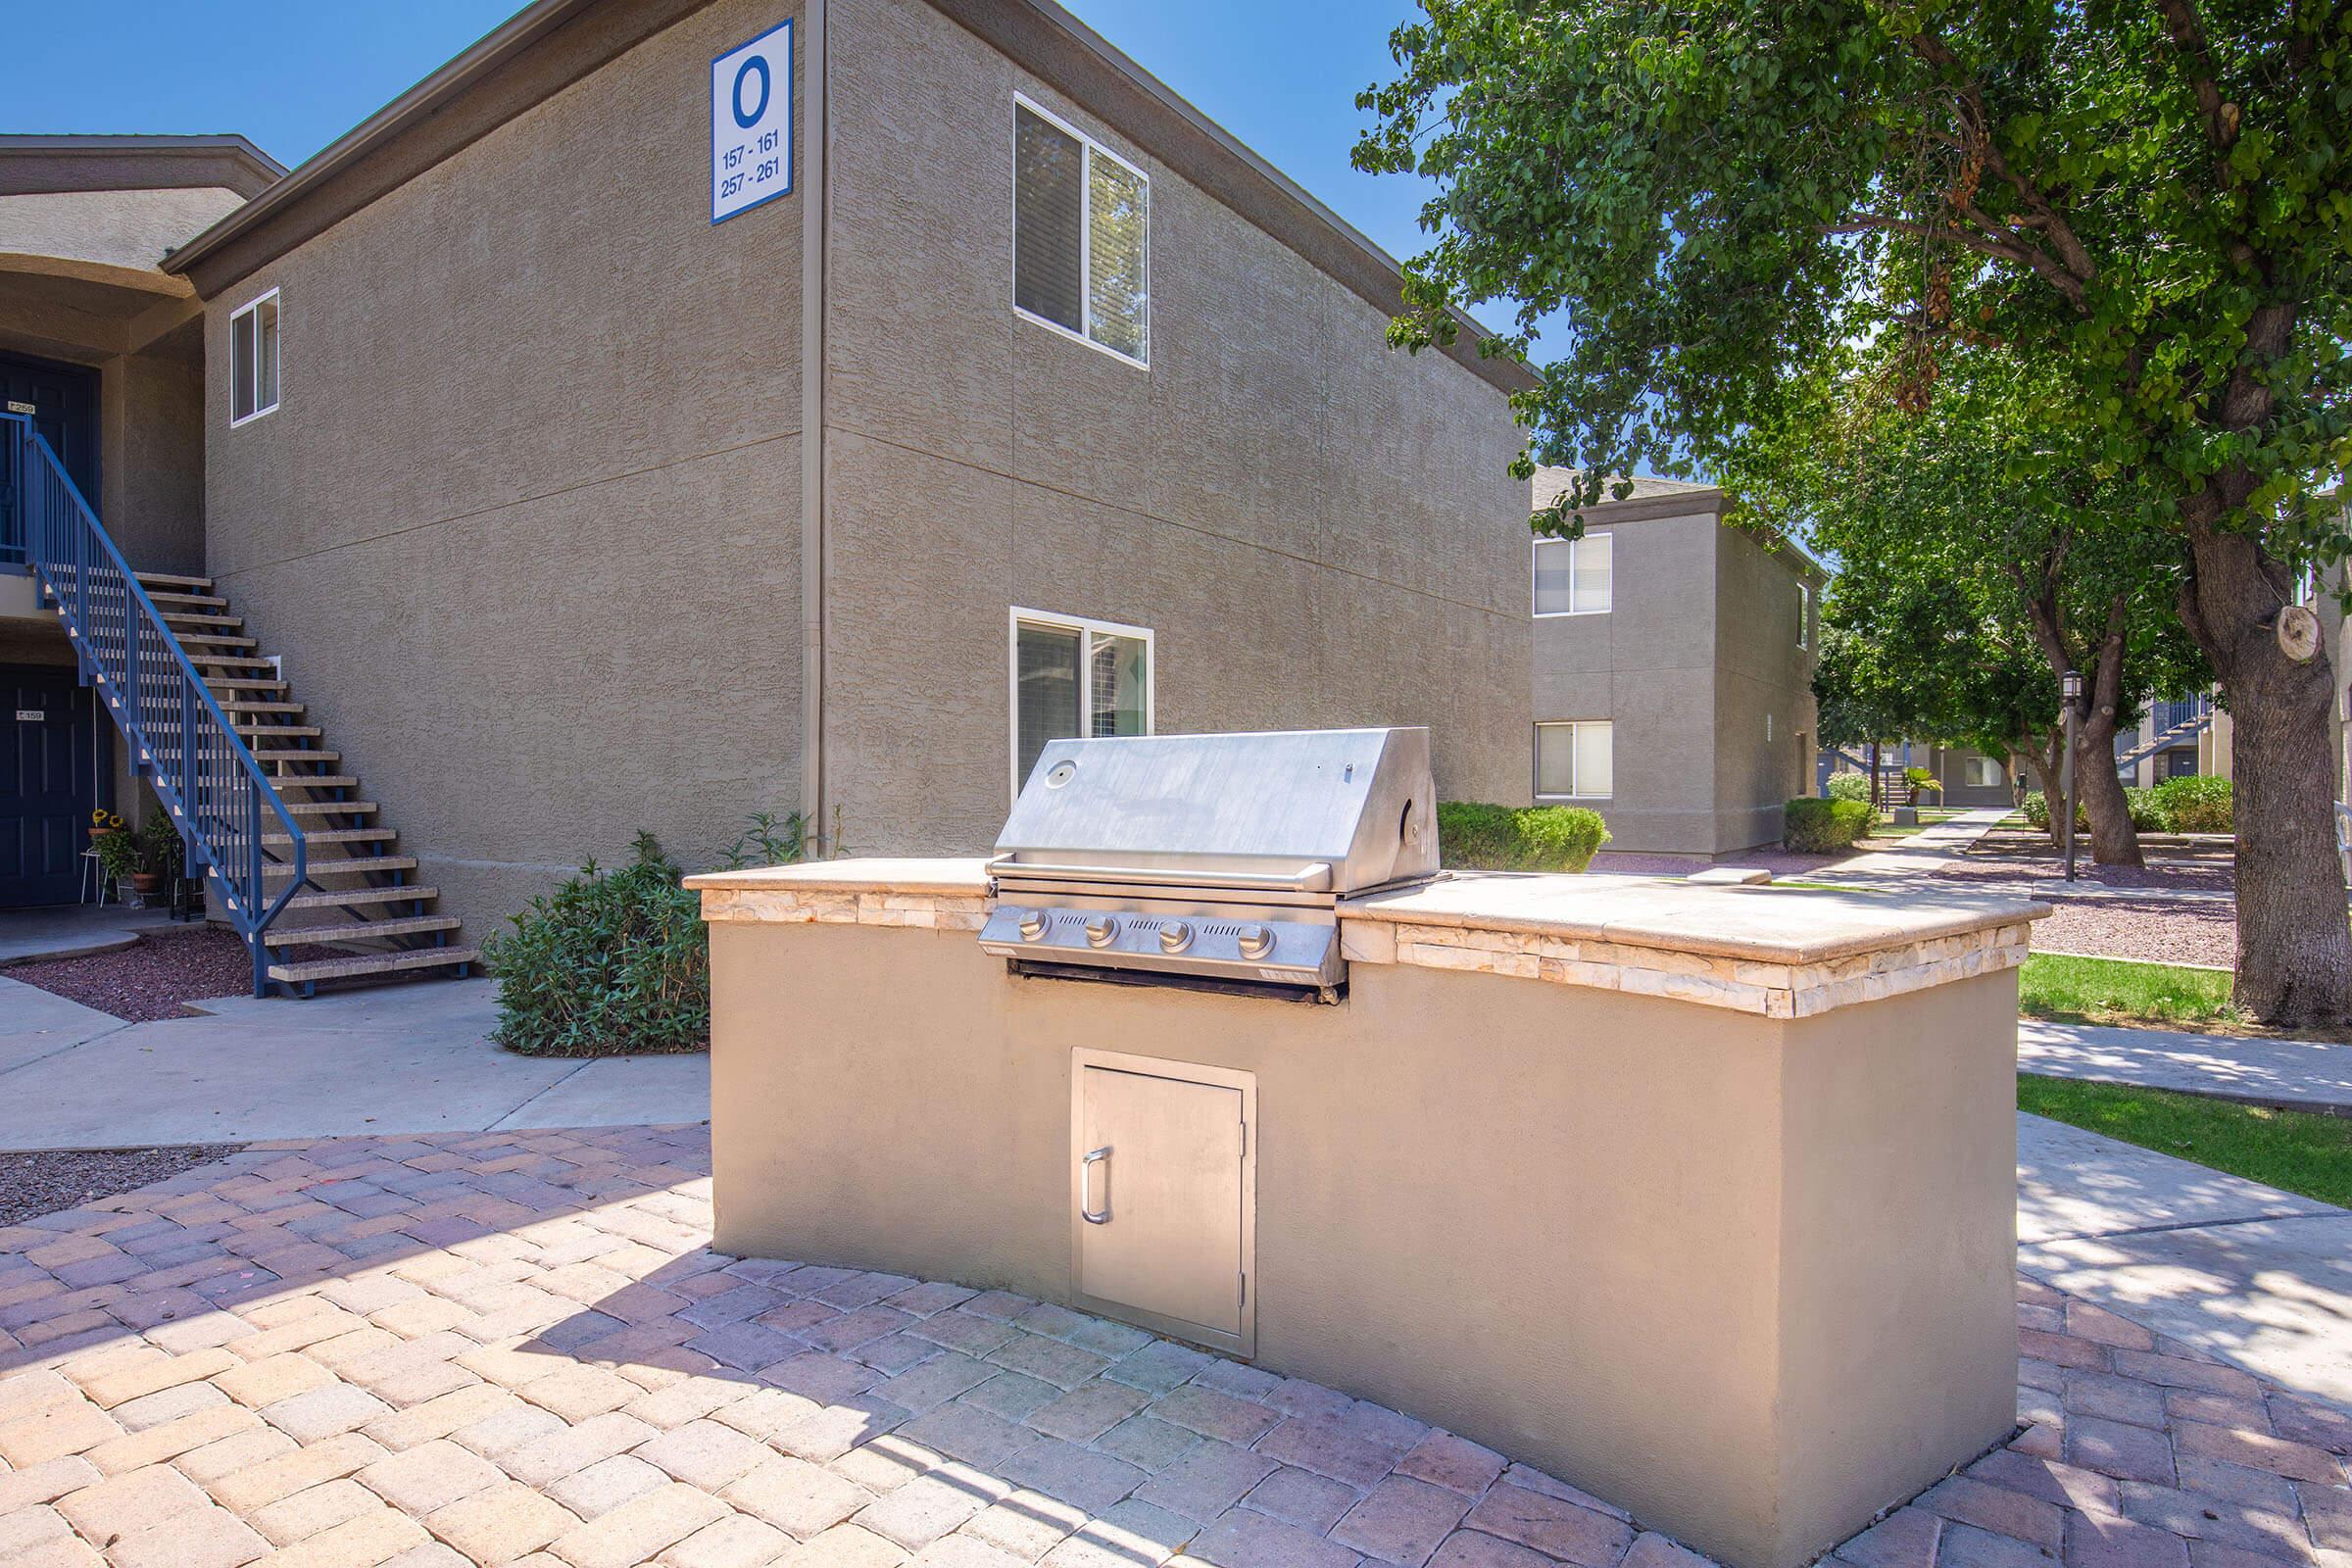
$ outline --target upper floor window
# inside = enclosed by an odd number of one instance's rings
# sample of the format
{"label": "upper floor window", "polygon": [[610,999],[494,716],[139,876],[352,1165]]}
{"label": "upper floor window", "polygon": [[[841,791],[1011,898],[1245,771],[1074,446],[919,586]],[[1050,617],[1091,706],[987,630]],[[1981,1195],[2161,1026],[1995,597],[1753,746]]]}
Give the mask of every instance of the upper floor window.
{"label": "upper floor window", "polygon": [[1603,531],[1575,540],[1540,540],[1535,543],[1534,614],[1540,615],[1599,613],[1611,611],[1613,600],[1613,535]]}
{"label": "upper floor window", "polygon": [[1150,180],[1139,169],[1024,100],[1015,100],[1015,216],[1014,303],[1020,314],[1141,365],[1149,362]]}
{"label": "upper floor window", "polygon": [[1012,788],[1016,797],[1047,743],[1054,739],[1152,734],[1153,719],[1152,632],[1146,628],[1016,609],[1012,612]]}
{"label": "upper floor window", "polygon": [[273,289],[235,311],[230,319],[230,362],[231,427],[272,412],[279,404],[279,337],[280,305],[278,291]]}

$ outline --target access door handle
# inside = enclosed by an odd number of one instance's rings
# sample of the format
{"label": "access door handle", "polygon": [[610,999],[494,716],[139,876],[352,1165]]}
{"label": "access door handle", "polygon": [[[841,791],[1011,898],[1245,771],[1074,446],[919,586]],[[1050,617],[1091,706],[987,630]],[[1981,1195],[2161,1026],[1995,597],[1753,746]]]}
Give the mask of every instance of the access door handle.
{"label": "access door handle", "polygon": [[1080,1199],[1081,1216],[1088,1224],[1102,1225],[1109,1223],[1111,1217],[1107,1204],[1099,1212],[1092,1207],[1092,1170],[1096,1164],[1106,1160],[1112,1152],[1110,1146],[1104,1146],[1087,1152],[1081,1159],[1081,1188]]}

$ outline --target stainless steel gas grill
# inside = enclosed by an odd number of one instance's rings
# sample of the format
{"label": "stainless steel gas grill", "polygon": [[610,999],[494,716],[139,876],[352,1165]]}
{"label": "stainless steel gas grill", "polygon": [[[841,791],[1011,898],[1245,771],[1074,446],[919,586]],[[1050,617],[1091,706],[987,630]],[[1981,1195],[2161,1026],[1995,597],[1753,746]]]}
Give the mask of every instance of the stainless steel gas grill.
{"label": "stainless steel gas grill", "polygon": [[1346,979],[1335,909],[1343,898],[1428,880],[1437,873],[1438,850],[1429,734],[1425,728],[1367,729],[1062,740],[1048,744],[1010,813],[988,867],[998,901],[978,940],[1025,974],[1202,987],[1336,1002]]}

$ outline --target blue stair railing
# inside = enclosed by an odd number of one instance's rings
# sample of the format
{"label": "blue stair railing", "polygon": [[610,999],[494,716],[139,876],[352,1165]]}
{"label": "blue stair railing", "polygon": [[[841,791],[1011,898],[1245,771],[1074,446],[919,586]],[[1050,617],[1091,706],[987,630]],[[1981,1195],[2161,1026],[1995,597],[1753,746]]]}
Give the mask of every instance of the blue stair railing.
{"label": "blue stair railing", "polygon": [[[267,932],[308,878],[308,845],[304,832],[45,438],[21,414],[0,416],[0,561],[15,550],[57,610],[75,648],[83,681],[98,687],[142,774],[180,830],[192,871],[212,878],[220,908],[252,953],[254,995],[269,994]],[[269,837],[283,838],[282,854],[271,855]],[[269,884],[274,874],[283,880],[273,895]]]}

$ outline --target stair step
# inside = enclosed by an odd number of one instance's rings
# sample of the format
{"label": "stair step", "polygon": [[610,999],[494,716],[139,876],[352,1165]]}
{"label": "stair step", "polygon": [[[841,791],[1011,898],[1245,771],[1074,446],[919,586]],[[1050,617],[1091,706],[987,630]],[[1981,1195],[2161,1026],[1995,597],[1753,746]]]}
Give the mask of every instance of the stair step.
{"label": "stair step", "polygon": [[[354,856],[345,858],[311,860],[307,869],[310,877],[416,870],[417,862],[413,856]],[[284,862],[273,862],[264,866],[264,878],[281,880],[291,874],[292,866]]]}
{"label": "stair step", "polygon": [[[274,678],[274,667],[269,660],[257,657],[212,654],[190,648],[187,652],[190,662],[201,672],[233,668],[267,672],[263,678]],[[207,680],[224,677],[206,675]]]}
{"label": "stair step", "polygon": [[[341,829],[305,829],[305,837],[312,844],[385,842],[398,838],[397,830],[382,828],[345,828]],[[264,846],[286,846],[292,843],[291,836],[266,831],[261,839]]]}
{"label": "stair step", "polygon": [[479,960],[478,948],[451,946],[354,956],[299,963],[271,964],[267,971],[270,979],[283,983],[302,983],[441,967]]}
{"label": "stair step", "polygon": [[141,571],[134,573],[142,587],[209,591],[214,585],[210,577],[160,572]]}
{"label": "stair step", "polygon": [[[287,804],[287,811],[296,816],[335,814],[371,815],[378,810],[377,803],[369,802],[304,802]],[[311,833],[310,837],[317,838],[318,834]]]}
{"label": "stair step", "polygon": [[260,699],[233,699],[224,697],[220,699],[220,706],[227,712],[299,713],[305,711],[305,704]]}
{"label": "stair step", "polygon": [[[236,677],[232,676],[205,677],[204,684],[218,695],[234,690],[283,692],[289,689],[290,683],[282,679],[266,676]],[[229,706],[224,700],[222,707]]]}
{"label": "stair step", "polygon": [[289,909],[401,903],[415,901],[429,903],[437,900],[437,888],[420,885],[403,885],[391,887],[373,887],[343,890],[315,890],[297,894],[284,906]]}
{"label": "stair step", "polygon": [[[320,749],[257,749],[253,750],[257,760],[281,764],[294,761],[311,761],[335,762],[340,761],[341,754],[336,751]],[[305,775],[283,775],[298,779]]]}
{"label": "stair step", "polygon": [[322,736],[322,730],[317,726],[237,724],[233,726],[238,734],[248,737],[294,739],[299,738],[317,738]]}
{"label": "stair step", "polygon": [[[210,593],[149,590],[149,600],[160,608],[168,606],[182,606],[223,610],[227,607],[227,600]],[[171,618],[171,612],[167,612],[167,618]]]}
{"label": "stair step", "polygon": [[462,924],[459,917],[447,915],[426,915],[372,920],[349,920],[312,926],[289,927],[274,925],[265,934],[266,946],[283,947],[309,943],[330,943],[380,939],[454,930]]}
{"label": "stair step", "polygon": [[[305,789],[345,788],[356,787],[360,781],[357,775],[336,773],[310,775],[271,775],[271,783],[281,791],[298,788]],[[289,809],[301,809],[301,808],[289,806]],[[336,808],[345,808],[337,805]]]}
{"label": "stair step", "polygon": [[[258,648],[258,641],[250,636],[240,635],[187,633],[178,635],[178,641],[188,650],[192,661],[200,657],[192,651],[200,649],[233,648],[251,651]],[[245,660],[238,662],[260,663],[268,662],[259,660]]]}
{"label": "stair step", "polygon": [[196,626],[221,628],[243,628],[244,622],[241,616],[201,612],[184,612],[165,611],[162,618],[175,631],[184,626]]}

